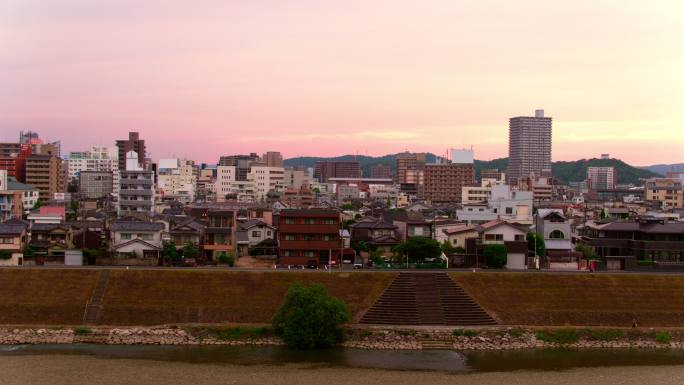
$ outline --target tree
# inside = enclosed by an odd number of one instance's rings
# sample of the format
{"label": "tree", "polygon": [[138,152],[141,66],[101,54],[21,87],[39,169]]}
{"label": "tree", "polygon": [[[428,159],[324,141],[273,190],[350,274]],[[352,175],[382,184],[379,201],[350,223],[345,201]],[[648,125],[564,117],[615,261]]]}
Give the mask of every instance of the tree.
{"label": "tree", "polygon": [[25,247],[22,253],[23,253],[23,256],[28,257],[34,256],[36,252],[35,248],[31,245],[30,244],[26,246]]}
{"label": "tree", "polygon": [[447,240],[445,240],[441,245],[441,249],[444,254],[447,255],[456,253],[456,247],[455,247]]}
{"label": "tree", "polygon": [[8,260],[12,257],[12,253],[10,251],[4,250],[0,250],[0,260]]}
{"label": "tree", "polygon": [[507,249],[505,245],[499,244],[487,244],[484,248],[484,255],[486,259],[487,266],[491,268],[501,268],[505,266],[507,262]]}
{"label": "tree", "polygon": [[439,258],[442,252],[439,242],[433,239],[425,237],[411,237],[406,241],[394,247],[394,251],[399,254],[406,255],[410,261],[421,261],[427,259]]}
{"label": "tree", "polygon": [[454,253],[459,254],[464,254],[466,253],[466,249],[465,248],[461,246],[456,246],[458,247],[455,247]]}
{"label": "tree", "polygon": [[42,203],[40,199],[37,199],[32,209],[39,209],[41,207]]}
{"label": "tree", "polygon": [[340,205],[340,209],[341,209],[345,211],[350,211],[354,210],[354,206],[352,204],[348,203]]}
{"label": "tree", "polygon": [[593,259],[597,259],[597,257],[595,253],[592,248],[585,244],[584,244],[579,243],[575,248],[575,250],[582,253],[584,259],[589,260]]}
{"label": "tree", "polygon": [[366,252],[368,252],[370,249],[368,245],[365,241],[359,241],[354,243],[353,248],[357,253]]}
{"label": "tree", "polygon": [[545,243],[544,239],[542,235],[538,233],[528,233],[527,235],[528,249],[528,253],[535,254],[535,238],[536,240],[536,253],[540,258],[544,258],[546,255],[546,250]]}
{"label": "tree", "polygon": [[328,348],[334,346],[343,339],[343,332],[340,326],[350,320],[350,315],[348,307],[342,300],[329,296],[324,286],[320,284],[313,284],[309,286],[305,286],[299,283],[294,283],[289,289],[286,295],[285,301],[275,315],[272,322],[274,332],[277,336],[281,337],[287,346],[296,349],[305,349]]}
{"label": "tree", "polygon": [[186,258],[196,258],[199,253],[199,250],[190,242],[189,242],[184,246],[183,251],[183,257]]}
{"label": "tree", "polygon": [[232,253],[227,253],[223,251],[219,254],[218,261],[218,262],[222,264],[226,264],[231,267],[233,267],[235,262],[235,258],[233,257]]}
{"label": "tree", "polygon": [[171,242],[166,242],[163,244],[162,255],[163,257],[166,262],[176,262],[179,258],[179,256],[175,245]]}
{"label": "tree", "polygon": [[74,178],[68,183],[67,188],[67,192],[71,193],[75,193],[78,192],[78,180],[75,178]]}
{"label": "tree", "polygon": [[344,221],[342,225],[342,228],[346,230],[349,230],[350,226],[351,225],[357,222],[353,219],[349,219],[349,220]]}
{"label": "tree", "polygon": [[604,220],[602,219],[606,219],[608,216],[607,212],[605,208],[602,208],[600,212],[599,213],[599,219]]}

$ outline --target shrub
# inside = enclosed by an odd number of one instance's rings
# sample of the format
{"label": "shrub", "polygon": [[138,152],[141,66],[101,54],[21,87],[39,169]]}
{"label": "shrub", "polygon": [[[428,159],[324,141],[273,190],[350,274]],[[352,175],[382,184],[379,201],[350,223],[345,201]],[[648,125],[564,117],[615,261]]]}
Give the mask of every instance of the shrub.
{"label": "shrub", "polygon": [[463,335],[467,337],[475,337],[477,334],[478,333],[474,330],[466,329],[465,331],[464,329]]}
{"label": "shrub", "polygon": [[637,263],[638,266],[652,266],[656,265],[656,261],[652,260],[638,260]]}
{"label": "shrub", "polygon": [[75,327],[73,330],[76,335],[88,335],[92,334],[92,330],[86,327]]}
{"label": "shrub", "polygon": [[489,244],[485,246],[484,251],[484,255],[486,259],[487,266],[491,268],[501,268],[505,266],[507,262],[507,250],[505,245],[497,244]]}
{"label": "shrub", "polygon": [[552,343],[562,345],[572,344],[578,342],[580,338],[576,331],[572,329],[560,329],[562,330],[548,331],[541,331],[536,333],[536,338],[540,340],[548,343]]}
{"label": "shrub", "polygon": [[344,335],[340,326],[350,320],[350,314],[347,305],[339,299],[328,296],[327,292],[324,286],[320,284],[313,284],[309,286],[305,286],[299,283],[295,283],[289,288],[284,302],[273,318],[273,328],[276,335],[282,338],[287,346],[296,349],[311,349],[332,347],[342,340]]}
{"label": "shrub", "polygon": [[219,254],[218,260],[220,264],[226,264],[230,266],[231,267],[233,267],[235,263],[235,259],[231,252],[230,254],[229,254],[224,251]]}
{"label": "shrub", "polygon": [[663,332],[658,332],[655,334],[655,338],[656,342],[663,344],[669,344],[672,338],[669,332],[665,331],[661,331]]}
{"label": "shrub", "polygon": [[518,338],[523,336],[524,335],[524,331],[520,329],[513,329],[508,332],[508,333],[511,337]]}
{"label": "shrub", "polygon": [[453,336],[463,336],[463,330],[461,329],[454,329],[452,333]]}
{"label": "shrub", "polygon": [[0,250],[0,260],[8,260],[12,257],[12,253],[8,251],[4,250]]}

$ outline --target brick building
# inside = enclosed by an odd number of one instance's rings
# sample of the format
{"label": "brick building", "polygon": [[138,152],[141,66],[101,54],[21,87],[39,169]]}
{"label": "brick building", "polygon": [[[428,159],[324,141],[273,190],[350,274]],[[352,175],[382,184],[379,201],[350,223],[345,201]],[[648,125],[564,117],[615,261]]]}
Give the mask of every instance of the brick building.
{"label": "brick building", "polygon": [[323,209],[285,209],[280,212],[279,225],[279,263],[287,265],[316,265],[339,264],[341,245],[339,232],[340,228],[340,217],[338,211]]}
{"label": "brick building", "polygon": [[358,161],[319,161],[315,163],[314,176],[319,182],[325,183],[331,178],[362,178],[362,171]]}

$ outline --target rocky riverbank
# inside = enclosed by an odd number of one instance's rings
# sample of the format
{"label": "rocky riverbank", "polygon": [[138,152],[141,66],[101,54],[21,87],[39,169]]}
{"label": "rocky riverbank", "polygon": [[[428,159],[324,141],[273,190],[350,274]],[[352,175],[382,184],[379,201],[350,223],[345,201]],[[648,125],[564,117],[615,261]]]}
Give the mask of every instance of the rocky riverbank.
{"label": "rocky riverbank", "polygon": [[[684,331],[645,329],[532,329],[506,328],[466,329],[435,329],[349,328],[345,342],[340,346],[350,348],[388,350],[450,349],[461,351],[490,350],[538,349],[563,347],[581,349],[612,348],[661,348],[684,349]],[[119,345],[268,345],[275,346],[284,344],[279,338],[273,336],[269,328],[233,327],[142,327],[120,328],[78,328],[26,328],[0,329],[0,344],[51,344],[96,343]]]}

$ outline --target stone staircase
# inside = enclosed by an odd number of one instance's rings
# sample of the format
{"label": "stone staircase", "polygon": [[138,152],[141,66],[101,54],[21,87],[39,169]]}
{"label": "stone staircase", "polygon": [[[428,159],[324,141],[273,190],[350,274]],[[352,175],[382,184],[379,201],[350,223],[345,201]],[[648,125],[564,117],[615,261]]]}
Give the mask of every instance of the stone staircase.
{"label": "stone staircase", "polygon": [[84,314],[84,322],[88,324],[92,324],[97,322],[102,302],[105,292],[109,277],[109,270],[102,270],[99,275],[95,288],[91,297],[86,306]]}
{"label": "stone staircase", "polygon": [[489,316],[468,294],[445,273],[400,273],[384,292],[380,298],[366,313],[360,321],[364,324],[406,325],[447,325],[476,326],[495,325],[496,321]]}

